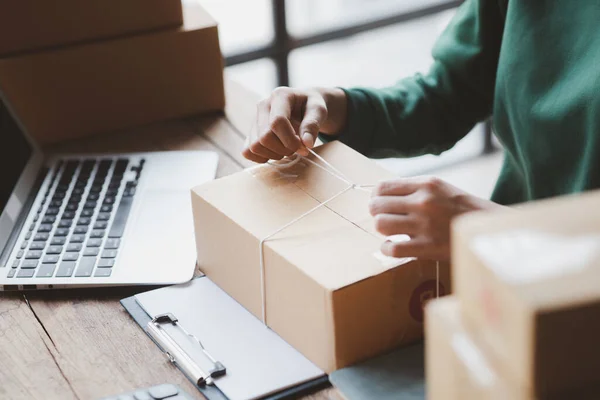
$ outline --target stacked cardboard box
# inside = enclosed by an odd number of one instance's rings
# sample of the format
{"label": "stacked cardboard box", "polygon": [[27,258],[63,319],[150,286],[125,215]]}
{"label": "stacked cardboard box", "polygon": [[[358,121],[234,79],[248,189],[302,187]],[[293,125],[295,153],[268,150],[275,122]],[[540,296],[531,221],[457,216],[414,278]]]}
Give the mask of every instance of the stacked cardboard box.
{"label": "stacked cardboard box", "polygon": [[182,6],[180,0],[130,0],[123,2],[64,0],[53,2],[38,0],[24,0],[17,2],[6,2],[0,11],[0,88],[31,135],[45,143],[97,133],[116,130],[147,123],[221,109],[224,105],[222,63],[216,22],[198,5]]}
{"label": "stacked cardboard box", "polygon": [[427,393],[428,398],[433,399],[456,400],[478,399],[511,400],[524,400],[528,398],[525,392],[521,391],[506,380],[473,340],[471,336],[465,329],[461,318],[458,300],[453,296],[449,296],[432,302],[427,306],[426,317],[426,359]]}
{"label": "stacked cardboard box", "polygon": [[428,390],[430,399],[600,399],[600,346],[596,345],[600,334],[600,214],[598,210],[600,191],[582,195],[540,202],[497,214],[471,215],[459,219],[453,226],[453,286],[456,298],[431,302],[427,309],[427,368]]}
{"label": "stacked cardboard box", "polygon": [[101,0],[62,0],[54,1],[32,0],[20,0],[13,2],[0,2],[0,56],[57,47],[95,40],[100,40],[142,33],[158,29],[180,27],[183,22],[181,0],[131,0],[116,2]]}

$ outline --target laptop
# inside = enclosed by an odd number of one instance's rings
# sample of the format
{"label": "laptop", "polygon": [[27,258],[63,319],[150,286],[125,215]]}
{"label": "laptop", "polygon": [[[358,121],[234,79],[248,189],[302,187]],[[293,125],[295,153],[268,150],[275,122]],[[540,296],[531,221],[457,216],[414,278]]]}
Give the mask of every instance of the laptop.
{"label": "laptop", "polygon": [[195,272],[196,260],[190,189],[196,185],[215,178],[218,161],[217,153],[201,151],[181,151],[117,154],[78,154],[46,155],[28,135],[0,91],[0,291],[89,287],[175,284],[190,280]]}

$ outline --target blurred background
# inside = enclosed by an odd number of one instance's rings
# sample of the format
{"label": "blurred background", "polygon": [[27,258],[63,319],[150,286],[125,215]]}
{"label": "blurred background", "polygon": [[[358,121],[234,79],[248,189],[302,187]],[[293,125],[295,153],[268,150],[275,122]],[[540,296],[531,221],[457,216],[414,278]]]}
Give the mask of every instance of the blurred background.
{"label": "blurred background", "polygon": [[[184,0],[184,2],[200,2],[219,22],[221,47],[226,61],[226,75],[265,97],[277,86],[307,87],[312,86],[359,86],[382,87],[391,85],[400,79],[418,72],[426,72],[432,60],[430,53],[434,42],[451,19],[462,1],[434,0]],[[439,156],[428,155],[410,159],[388,159],[379,161],[382,165],[400,176],[435,174],[477,195],[488,197],[497,177],[502,157],[497,143],[492,139],[490,124],[480,124],[452,149]]]}

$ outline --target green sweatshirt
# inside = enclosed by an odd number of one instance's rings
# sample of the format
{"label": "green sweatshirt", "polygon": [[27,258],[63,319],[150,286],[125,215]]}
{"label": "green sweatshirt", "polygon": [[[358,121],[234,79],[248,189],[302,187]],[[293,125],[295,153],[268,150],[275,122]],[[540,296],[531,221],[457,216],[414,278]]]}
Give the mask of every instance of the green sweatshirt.
{"label": "green sweatshirt", "polygon": [[448,149],[469,132],[476,123],[492,115],[495,134],[505,148],[505,161],[491,200],[504,204],[511,204],[600,187],[600,1],[594,0],[466,0],[433,48],[434,62],[429,73],[402,80],[394,86],[383,89],[354,88],[347,90],[349,119],[340,140],[370,157],[411,156],[431,153],[438,154]]}

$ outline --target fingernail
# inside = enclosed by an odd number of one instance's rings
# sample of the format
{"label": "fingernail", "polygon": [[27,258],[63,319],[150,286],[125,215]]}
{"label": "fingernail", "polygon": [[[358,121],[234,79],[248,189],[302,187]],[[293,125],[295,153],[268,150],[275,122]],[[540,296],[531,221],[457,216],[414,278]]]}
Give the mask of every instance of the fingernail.
{"label": "fingernail", "polygon": [[309,153],[305,146],[301,146],[297,151],[297,153],[303,156],[308,156]]}
{"label": "fingernail", "polygon": [[314,144],[314,138],[310,133],[306,132],[302,135],[302,140],[306,147],[307,146],[308,148],[312,148]]}

